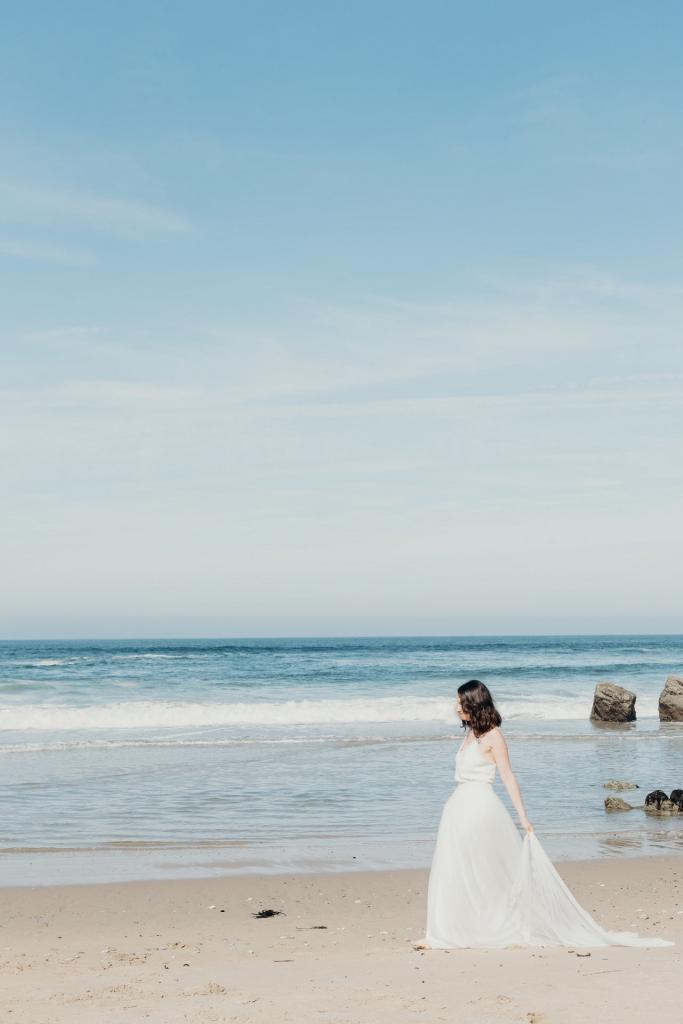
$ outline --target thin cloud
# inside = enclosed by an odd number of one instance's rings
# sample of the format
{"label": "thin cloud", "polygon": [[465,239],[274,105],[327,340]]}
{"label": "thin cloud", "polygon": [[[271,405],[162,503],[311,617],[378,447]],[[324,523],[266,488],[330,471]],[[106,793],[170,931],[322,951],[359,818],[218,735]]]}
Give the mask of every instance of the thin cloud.
{"label": "thin cloud", "polygon": [[104,335],[112,335],[113,329],[107,325],[91,325],[59,327],[26,332],[24,336],[26,340],[41,343],[48,343],[67,344],[73,342],[80,344],[84,340],[93,341]]}
{"label": "thin cloud", "polygon": [[99,413],[109,410],[119,416],[123,410],[128,414],[158,412],[173,414],[188,408],[200,413],[205,405],[206,395],[191,389],[167,385],[119,380],[93,379],[78,379],[65,382],[42,388],[14,388],[0,389],[0,398],[8,409],[13,405],[21,410],[32,408],[50,412],[66,411],[87,413],[95,409]]}
{"label": "thin cloud", "polygon": [[465,416],[470,420],[477,414],[485,417],[493,411],[518,408],[525,411],[547,407],[555,410],[585,407],[632,407],[637,405],[678,406],[683,403],[683,381],[678,387],[656,388],[609,386],[609,379],[603,379],[601,388],[590,388],[509,391],[500,393],[481,391],[459,394],[438,394],[423,396],[352,398],[343,401],[300,399],[296,402],[255,404],[241,401],[228,389],[206,383],[205,387],[187,387],[108,379],[79,379],[41,388],[0,388],[0,397],[6,410],[12,407],[41,409],[45,413],[67,410],[86,414],[91,410],[120,412],[174,416],[181,412],[200,423],[210,419],[216,422],[232,420],[236,417],[251,419],[335,419],[340,418],[410,416],[420,417]]}
{"label": "thin cloud", "polygon": [[85,267],[93,265],[96,261],[93,253],[83,249],[69,246],[52,244],[22,239],[0,237],[0,254],[24,260],[51,263],[60,265]]}
{"label": "thin cloud", "polygon": [[191,229],[190,223],[182,216],[158,206],[133,200],[59,189],[31,186],[9,182],[0,182],[0,221],[7,223],[22,223],[45,227],[64,224],[119,235],[131,235],[154,232],[169,233],[185,232]]}
{"label": "thin cloud", "polygon": [[581,112],[581,94],[585,84],[585,79],[577,75],[553,75],[537,81],[524,88],[508,93],[499,100],[501,106],[506,112],[510,123],[525,126],[553,127],[570,121],[574,123]]}
{"label": "thin cloud", "polygon": [[595,406],[599,408],[608,404],[613,407],[652,403],[661,404],[668,402],[678,404],[683,403],[683,388],[665,391],[657,390],[624,390],[604,388],[600,390],[555,391],[541,392],[526,391],[498,394],[477,393],[458,395],[375,399],[343,402],[300,402],[296,404],[272,405],[268,406],[268,415],[273,417],[296,418],[300,417],[329,418],[418,415],[465,415],[469,418],[474,413],[489,409],[519,406],[527,410],[533,407],[549,406],[554,409],[561,407]]}
{"label": "thin cloud", "polygon": [[[432,304],[377,297],[349,306],[297,301],[292,311],[269,330],[162,326],[163,334],[130,328],[64,327],[25,334],[26,341],[64,355],[61,380],[94,378],[108,382],[120,398],[125,381],[169,386],[185,405],[196,398],[200,413],[293,416],[383,414],[394,411],[439,411],[485,402],[558,402],[560,393],[567,404],[605,401],[623,403],[679,400],[681,389],[679,326],[683,312],[683,291],[676,286],[634,284],[597,273],[578,273],[532,281],[493,282],[476,295]],[[166,359],[160,363],[158,353],[162,343]]]}
{"label": "thin cloud", "polygon": [[36,357],[46,364],[46,357],[58,357],[66,363],[78,359],[82,366],[84,359],[99,364],[106,363],[113,377],[112,366],[125,367],[125,373],[128,378],[144,367],[145,354],[139,339],[126,332],[124,338],[114,326],[93,324],[55,327],[23,332],[18,338],[21,347],[33,346]]}

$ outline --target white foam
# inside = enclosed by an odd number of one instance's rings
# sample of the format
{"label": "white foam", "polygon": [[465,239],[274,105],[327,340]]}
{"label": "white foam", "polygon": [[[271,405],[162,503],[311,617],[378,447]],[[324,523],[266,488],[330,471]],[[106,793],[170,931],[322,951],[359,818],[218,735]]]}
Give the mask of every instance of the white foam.
{"label": "white foam", "polygon": [[38,659],[21,663],[23,667],[50,667],[60,665],[65,663],[65,659],[53,659],[45,658],[43,659]]}
{"label": "white foam", "polygon": [[[79,707],[49,704],[0,708],[0,730],[48,730],[181,728],[203,726],[236,726],[338,725],[362,723],[438,722],[457,723],[452,697],[428,697],[404,696],[334,700],[307,700],[276,702],[228,703],[187,703],[131,701]],[[559,720],[588,718],[591,702],[590,696],[580,699],[561,699],[548,696],[543,700],[501,701],[499,707],[503,718]],[[656,715],[657,697],[640,701],[638,712],[641,717]]]}
{"label": "white foam", "polygon": [[137,740],[73,740],[39,743],[8,744],[0,747],[0,754],[59,752],[75,750],[98,749],[108,750],[134,748],[206,747],[217,748],[250,745],[282,745],[339,744],[349,746],[452,740],[451,735],[400,737],[383,736],[343,737],[336,735],[323,736],[281,737],[274,738],[254,737],[223,739],[165,739],[157,737]]}
{"label": "white foam", "polygon": [[[572,698],[564,698],[547,695],[539,699],[531,699],[524,701],[498,701],[497,705],[504,720],[509,719],[572,720],[588,719],[592,705],[593,693],[591,692],[582,697]],[[638,697],[637,706],[638,717],[649,717],[658,715],[658,697],[645,695]]]}
{"label": "white foam", "polygon": [[184,654],[158,653],[117,653],[109,656],[113,660],[173,660],[184,659],[188,656]]}

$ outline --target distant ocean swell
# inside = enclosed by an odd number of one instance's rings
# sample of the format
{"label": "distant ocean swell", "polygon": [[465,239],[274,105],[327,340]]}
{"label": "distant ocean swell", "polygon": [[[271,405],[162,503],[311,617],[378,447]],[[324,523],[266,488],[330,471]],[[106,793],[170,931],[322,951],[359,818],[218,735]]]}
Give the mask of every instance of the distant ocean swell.
{"label": "distant ocean swell", "polygon": [[[540,659],[536,656],[519,656],[513,662],[508,651],[506,657],[496,658],[494,652],[487,652],[485,667],[469,654],[466,658],[455,651],[450,672],[454,674],[466,673],[476,675],[483,672],[514,678],[531,672],[534,677],[553,676],[603,675],[612,673],[637,671],[641,672],[666,670],[670,658],[666,652],[660,656],[649,652],[646,657],[636,657],[630,650],[622,658],[609,651],[604,657],[592,651],[589,656],[570,656],[566,654]],[[232,650],[181,654],[153,653],[106,653],[99,657],[92,653],[61,658],[7,659],[7,664],[16,669],[28,668],[42,670],[62,667],[83,668],[94,665],[105,667],[106,663],[129,662],[213,662],[230,661],[234,665],[236,652]],[[356,664],[349,656],[331,662],[329,651],[322,652],[318,662],[308,650],[292,670],[299,676],[309,673],[317,677],[332,676],[341,671],[348,673],[364,664],[360,658]],[[288,674],[287,665],[282,657],[285,653],[291,658],[293,653],[280,651],[269,667],[273,672]],[[420,666],[420,673],[427,677],[436,676],[443,677],[445,667],[440,664]],[[405,671],[405,667],[387,658],[386,663],[394,670]],[[382,667],[381,658],[370,665],[375,670]],[[259,649],[253,657],[264,657],[265,652]]]}

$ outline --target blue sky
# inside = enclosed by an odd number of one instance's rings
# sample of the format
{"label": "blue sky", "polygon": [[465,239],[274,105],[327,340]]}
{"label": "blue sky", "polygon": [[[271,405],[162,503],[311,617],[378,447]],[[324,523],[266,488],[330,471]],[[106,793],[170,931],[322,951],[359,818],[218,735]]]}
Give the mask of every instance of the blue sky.
{"label": "blue sky", "polygon": [[0,47],[1,490],[4,636],[259,635],[368,633],[679,632],[682,626],[678,576],[682,553],[682,210],[683,68],[679,55],[683,14],[677,4],[407,3],[6,4]]}

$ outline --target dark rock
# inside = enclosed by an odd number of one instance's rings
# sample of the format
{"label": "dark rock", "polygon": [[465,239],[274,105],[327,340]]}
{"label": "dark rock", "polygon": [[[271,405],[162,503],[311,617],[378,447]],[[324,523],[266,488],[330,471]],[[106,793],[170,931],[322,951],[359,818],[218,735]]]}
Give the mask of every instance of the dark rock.
{"label": "dark rock", "polygon": [[601,722],[626,722],[635,721],[636,717],[635,705],[636,701],[636,695],[630,691],[616,684],[606,681],[599,681],[596,685],[593,704],[590,716],[591,720]]}
{"label": "dark rock", "polygon": [[264,909],[252,914],[252,916],[258,919],[266,918],[275,916],[283,914],[285,912],[278,910],[268,909]]}
{"label": "dark rock", "polygon": [[664,815],[676,813],[676,808],[665,792],[660,790],[650,792],[646,797],[644,808],[647,813]]}
{"label": "dark rock", "polygon": [[683,676],[672,676],[668,677],[659,698],[659,715],[660,721],[664,721],[683,722]]}
{"label": "dark rock", "polygon": [[605,811],[625,811],[633,809],[632,805],[621,798],[612,796],[608,796],[604,801]]}
{"label": "dark rock", "polygon": [[611,779],[602,786],[605,788],[619,791],[635,789],[639,788],[638,784]]}
{"label": "dark rock", "polygon": [[683,789],[674,789],[671,793],[669,798],[672,803],[676,808],[679,813],[683,813]]}

